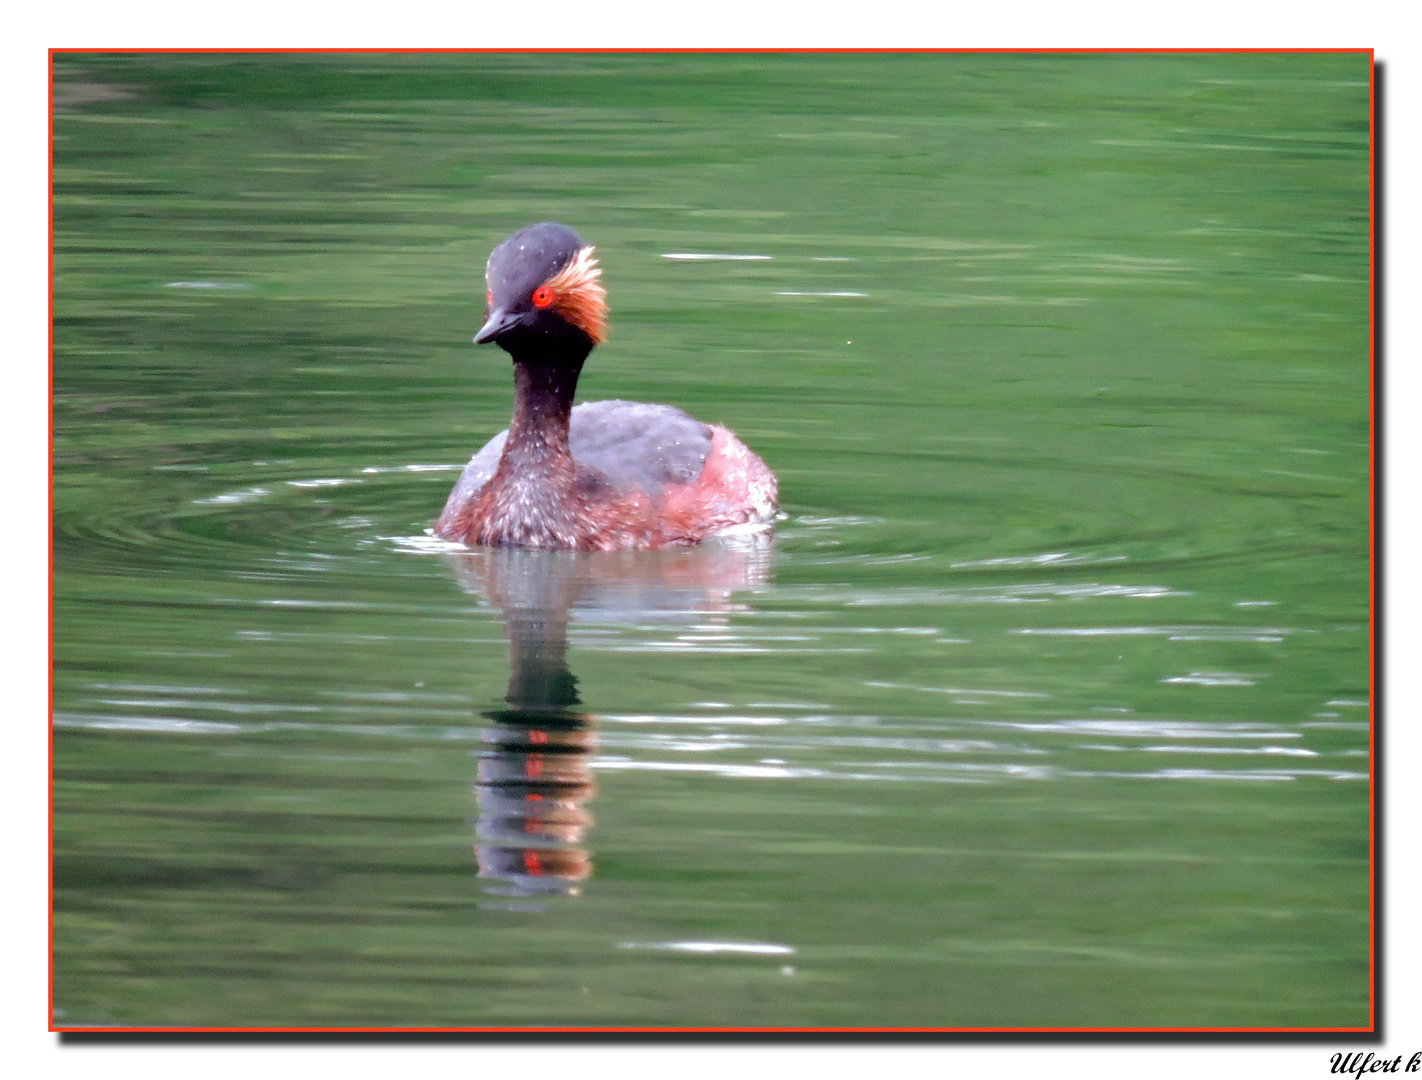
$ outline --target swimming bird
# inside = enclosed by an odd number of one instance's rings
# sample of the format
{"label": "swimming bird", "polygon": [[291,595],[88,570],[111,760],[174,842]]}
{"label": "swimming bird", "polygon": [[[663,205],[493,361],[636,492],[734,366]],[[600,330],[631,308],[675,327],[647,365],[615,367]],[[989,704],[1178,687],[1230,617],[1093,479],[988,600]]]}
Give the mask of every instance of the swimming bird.
{"label": "swimming bird", "polygon": [[475,344],[496,343],[512,357],[515,392],[512,423],[475,454],[456,483],[432,532],[438,537],[467,544],[566,550],[622,550],[687,545],[736,526],[767,527],[777,514],[777,480],[768,467],[725,427],[702,423],[676,407],[616,400],[572,404],[583,362],[605,337],[606,298],[594,249],[564,224],[545,222],[518,230],[492,250],[486,269],[486,321],[473,339]]}

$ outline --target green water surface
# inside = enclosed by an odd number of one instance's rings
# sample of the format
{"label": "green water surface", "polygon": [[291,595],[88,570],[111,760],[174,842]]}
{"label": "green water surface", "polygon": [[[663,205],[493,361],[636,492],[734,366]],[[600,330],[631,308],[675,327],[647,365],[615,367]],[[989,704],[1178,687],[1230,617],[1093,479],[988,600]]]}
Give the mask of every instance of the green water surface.
{"label": "green water surface", "polygon": [[[1365,1026],[1369,1024],[1369,58],[1352,55],[57,55],[54,70],[54,1001],[56,1026]],[[586,367],[579,396],[666,402],[732,428],[778,473],[784,514],[773,543],[721,542],[693,551],[594,557],[447,552],[425,536],[464,460],[508,421],[512,381],[504,353],[475,346],[488,250],[515,227],[560,219],[597,247],[611,301],[611,336]],[[510,840],[498,805],[538,793],[560,808],[545,830]]]}

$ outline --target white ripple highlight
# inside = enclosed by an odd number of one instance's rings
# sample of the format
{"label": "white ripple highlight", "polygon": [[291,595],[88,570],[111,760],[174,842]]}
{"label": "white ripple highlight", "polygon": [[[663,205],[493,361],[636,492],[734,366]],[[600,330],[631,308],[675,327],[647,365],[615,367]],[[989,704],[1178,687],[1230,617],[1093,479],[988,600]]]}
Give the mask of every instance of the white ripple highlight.
{"label": "white ripple highlight", "polygon": [[1123,555],[1100,556],[1076,555],[1065,552],[1053,552],[1034,555],[1002,557],[951,563],[950,568],[957,568],[1033,565],[1082,565],[1126,561],[1127,557]]}
{"label": "white ripple highlight", "polygon": [[[799,589],[789,586],[780,588],[780,593],[826,604],[835,603],[850,607],[900,606],[932,606],[966,604],[1041,604],[1055,601],[1105,598],[1152,599],[1187,597],[1192,593],[1166,586],[1101,583],[1083,583],[1075,584],[1042,582],[996,587],[976,587],[956,589],[906,587],[875,590],[850,590],[812,586]],[[1010,632],[1070,635],[1229,632],[1232,628],[1182,627],[1118,627],[1071,629],[1024,629]],[[1245,627],[1250,632],[1284,633],[1284,631],[1262,631]]]}
{"label": "white ripple highlight", "polygon": [[1186,675],[1165,678],[1159,681],[1165,684],[1182,684],[1208,686],[1255,686],[1257,681],[1242,674],[1226,672],[1192,672]]}
{"label": "white ripple highlight", "polygon": [[1111,626],[1107,627],[1046,628],[1022,628],[1010,630],[1012,634],[1044,636],[1082,637],[1134,636],[1163,636],[1172,641],[1201,641],[1275,643],[1283,641],[1286,635],[1299,631],[1285,628],[1209,626]]}
{"label": "white ripple highlight", "polygon": [[419,536],[379,536],[378,540],[391,544],[397,552],[416,554],[441,554],[466,552],[470,550],[466,545],[453,541],[448,541],[432,535],[421,535]]}
{"label": "white ripple highlight", "polygon": [[1046,733],[1107,736],[1122,738],[1219,739],[1296,739],[1302,737],[1299,732],[1285,731],[1248,723],[1213,723],[1167,720],[1149,720],[1066,719],[1041,721],[978,720],[970,722],[977,726]]}
{"label": "white ripple highlight", "polygon": [[985,696],[1042,699],[1048,698],[1050,695],[1038,692],[926,686],[877,681],[865,681],[863,685],[877,688],[900,689],[929,693],[938,693],[954,695]]}
{"label": "white ripple highlight", "polygon": [[204,499],[192,500],[197,505],[221,505],[238,504],[253,501],[269,495],[271,491],[258,487],[253,487],[244,490],[224,493]]}
{"label": "white ripple highlight", "polygon": [[390,466],[386,467],[370,466],[362,469],[363,474],[375,474],[405,472],[461,472],[466,466],[458,464],[427,464],[413,463],[400,466]]}
{"label": "white ripple highlight", "polygon": [[770,261],[773,256],[757,254],[680,252],[678,253],[664,253],[661,257],[665,259],[681,261]]}
{"label": "white ripple highlight", "polygon": [[305,489],[313,488],[334,487],[363,482],[357,478],[317,478],[305,480],[285,481],[290,486]]}
{"label": "white ripple highlight", "polygon": [[795,952],[794,948],[786,945],[766,943],[701,941],[682,941],[678,942],[620,942],[617,948],[628,949],[643,949],[704,954],[730,953],[753,955],[789,955]]}

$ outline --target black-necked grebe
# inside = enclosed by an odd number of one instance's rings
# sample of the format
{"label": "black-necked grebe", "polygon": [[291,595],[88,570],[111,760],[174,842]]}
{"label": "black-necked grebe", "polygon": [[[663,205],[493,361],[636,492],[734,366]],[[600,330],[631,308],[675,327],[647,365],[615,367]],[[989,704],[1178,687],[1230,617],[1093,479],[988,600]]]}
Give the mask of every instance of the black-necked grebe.
{"label": "black-necked grebe", "polygon": [[594,251],[566,226],[548,222],[520,229],[492,251],[486,270],[488,313],[474,343],[495,342],[513,357],[516,399],[510,428],[491,439],[467,464],[433,530],[438,537],[468,544],[571,550],[623,550],[695,543],[733,526],[769,524],[777,510],[777,480],[765,464],[725,427],[701,423],[675,407],[614,400],[571,406],[580,371],[591,350],[604,339],[606,304]]}

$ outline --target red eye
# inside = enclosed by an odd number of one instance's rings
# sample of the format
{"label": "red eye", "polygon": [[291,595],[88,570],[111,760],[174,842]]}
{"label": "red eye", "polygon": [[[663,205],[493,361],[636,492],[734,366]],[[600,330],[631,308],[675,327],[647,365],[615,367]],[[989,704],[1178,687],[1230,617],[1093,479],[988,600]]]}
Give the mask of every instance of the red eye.
{"label": "red eye", "polygon": [[492,307],[492,292],[486,289],[486,304]]}
{"label": "red eye", "polygon": [[533,305],[538,308],[546,308],[551,304],[554,298],[553,290],[546,286],[541,286],[534,291],[531,298]]}

